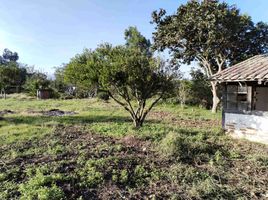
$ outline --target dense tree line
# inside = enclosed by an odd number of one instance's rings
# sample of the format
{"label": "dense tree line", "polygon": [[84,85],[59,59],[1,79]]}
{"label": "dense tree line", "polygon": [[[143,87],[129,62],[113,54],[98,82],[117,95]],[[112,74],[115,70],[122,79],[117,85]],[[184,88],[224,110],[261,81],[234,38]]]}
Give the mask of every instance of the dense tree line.
{"label": "dense tree line", "polygon": [[18,62],[19,56],[17,52],[13,52],[8,49],[4,49],[3,53],[0,57],[0,86],[2,97],[6,98],[6,93],[11,93],[26,92],[32,95],[36,95],[36,90],[44,88],[45,89],[52,88],[53,82],[49,80],[46,74],[33,69],[33,68]]}

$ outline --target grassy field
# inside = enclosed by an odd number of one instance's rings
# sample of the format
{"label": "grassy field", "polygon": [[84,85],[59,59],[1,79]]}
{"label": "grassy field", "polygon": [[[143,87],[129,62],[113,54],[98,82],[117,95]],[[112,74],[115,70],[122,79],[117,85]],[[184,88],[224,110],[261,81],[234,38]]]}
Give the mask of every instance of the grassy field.
{"label": "grassy field", "polygon": [[[190,107],[182,109],[177,105],[161,103],[150,114],[144,126],[139,130],[132,128],[132,123],[127,113],[113,102],[103,102],[95,99],[87,100],[51,100],[39,101],[21,96],[17,96],[6,100],[0,100],[0,111],[7,109],[14,112],[5,114],[0,121],[0,199],[148,199],[263,199],[268,198],[268,147],[264,145],[241,140],[235,140],[225,135],[220,128],[220,114],[212,115],[209,111],[195,107]],[[51,109],[76,112],[63,116],[48,116]]]}

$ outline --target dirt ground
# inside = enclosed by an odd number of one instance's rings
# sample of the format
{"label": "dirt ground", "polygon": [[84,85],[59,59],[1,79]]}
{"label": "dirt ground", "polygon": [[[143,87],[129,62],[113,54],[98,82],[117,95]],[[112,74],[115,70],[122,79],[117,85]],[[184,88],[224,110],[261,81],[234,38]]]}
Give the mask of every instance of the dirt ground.
{"label": "dirt ground", "polygon": [[[3,156],[14,149],[22,153],[13,158],[5,160],[1,159],[0,166],[0,173],[9,173],[9,179],[19,184],[29,181],[27,174],[27,168],[38,168],[44,166],[48,166],[48,173],[58,173],[66,177],[55,181],[64,193],[67,199],[76,199],[80,197],[84,199],[166,199],[175,197],[178,199],[191,199],[195,193],[188,193],[193,187],[197,187],[186,181],[185,176],[192,176],[192,182],[198,175],[196,173],[206,173],[216,182],[236,188],[234,193],[240,190],[253,199],[261,198],[265,194],[265,190],[268,186],[267,177],[267,169],[264,164],[260,166],[250,160],[245,160],[245,154],[250,151],[253,152],[263,151],[263,149],[253,145],[246,148],[238,142],[235,147],[240,149],[240,153],[238,158],[231,161],[227,157],[221,162],[225,162],[218,168],[213,168],[207,159],[201,160],[202,155],[196,147],[186,150],[196,152],[196,158],[192,157],[187,157],[183,158],[179,161],[175,158],[164,157],[156,149],[157,144],[152,141],[140,139],[138,137],[131,135],[120,138],[106,136],[90,132],[83,128],[74,126],[64,126],[58,125],[53,134],[47,136],[41,140],[30,140],[17,144],[5,145],[0,147],[0,155]],[[102,182],[93,186],[87,186],[80,184],[85,179],[79,175],[81,171],[88,170],[87,167],[90,160],[90,169],[95,168],[97,172],[102,174]],[[177,177],[179,180],[187,182],[170,182],[176,176],[169,171],[174,170],[174,166],[183,167],[177,173],[181,173],[182,179]],[[210,150],[201,150],[209,154],[214,155],[216,151],[224,147],[219,143]],[[251,195],[242,189],[244,186],[246,190],[254,184]],[[222,171],[222,167],[229,172],[228,176],[221,176]],[[10,197],[15,198],[21,194],[17,191],[13,192]],[[33,146],[38,153],[24,153],[33,149]],[[190,175],[188,169],[193,169],[195,174]],[[15,174],[10,172],[14,168],[18,169]],[[53,152],[48,153],[48,149],[52,147]],[[122,177],[122,172],[127,173],[126,177]],[[245,184],[245,180],[249,180],[248,184]],[[224,194],[224,190],[217,192]],[[56,151],[57,147],[63,148]],[[251,183],[252,177],[255,182]],[[91,173],[91,171],[86,171],[86,173]]]}

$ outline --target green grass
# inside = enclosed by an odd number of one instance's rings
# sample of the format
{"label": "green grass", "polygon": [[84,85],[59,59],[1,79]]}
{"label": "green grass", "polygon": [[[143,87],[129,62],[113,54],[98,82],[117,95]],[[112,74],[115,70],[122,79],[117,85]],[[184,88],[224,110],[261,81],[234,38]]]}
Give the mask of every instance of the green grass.
{"label": "green grass", "polygon": [[[233,139],[224,134],[221,130],[221,113],[212,114],[207,110],[196,107],[187,107],[183,109],[178,105],[161,103],[151,112],[143,127],[139,129],[133,128],[129,115],[119,106],[111,101],[107,103],[94,99],[70,100],[37,100],[21,95],[15,95],[6,100],[0,100],[0,110],[9,109],[17,113],[5,115],[3,120],[0,120],[0,199],[89,199],[131,199],[140,199],[146,197],[151,199],[261,199],[268,195],[268,150],[267,146],[246,141]],[[37,111],[45,111],[56,108],[65,111],[76,111],[77,115],[52,117],[42,115]]]}

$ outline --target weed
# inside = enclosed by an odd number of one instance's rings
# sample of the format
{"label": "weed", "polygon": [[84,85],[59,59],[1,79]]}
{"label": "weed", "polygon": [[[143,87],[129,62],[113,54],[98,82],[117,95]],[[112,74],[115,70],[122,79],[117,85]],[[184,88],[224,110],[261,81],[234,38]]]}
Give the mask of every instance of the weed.
{"label": "weed", "polygon": [[[132,128],[132,123],[127,113],[122,110],[112,101],[105,103],[96,99],[70,100],[53,100],[39,101],[32,99],[12,99],[0,100],[0,110],[7,109],[16,110],[15,114],[4,116],[0,123],[0,199],[86,199],[90,198],[95,199],[196,199],[267,199],[268,177],[267,165],[268,167],[267,146],[239,140],[234,140],[224,134],[220,128],[220,114],[213,115],[209,111],[199,108],[190,106],[183,109],[171,104],[161,104],[150,113],[144,126],[137,130]],[[79,114],[71,116],[51,117],[44,116],[39,113],[55,108],[66,111],[73,111]]]}
{"label": "weed", "polygon": [[63,199],[64,197],[64,193],[56,184],[56,182],[61,180],[62,179],[62,175],[58,174],[53,174],[45,175],[40,171],[42,170],[37,170],[35,176],[28,178],[30,179],[26,182],[21,184],[20,183],[19,190],[21,194],[21,199],[25,199],[26,200],[31,199],[54,200]]}
{"label": "weed", "polygon": [[102,161],[98,161],[94,162],[95,161],[91,160],[87,162],[85,166],[81,171],[79,170],[78,174],[79,174],[81,182],[80,185],[83,186],[90,188],[96,187],[100,184],[102,183],[104,178],[102,173],[98,171],[96,167],[94,166],[101,165]]}

